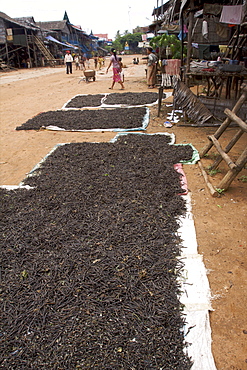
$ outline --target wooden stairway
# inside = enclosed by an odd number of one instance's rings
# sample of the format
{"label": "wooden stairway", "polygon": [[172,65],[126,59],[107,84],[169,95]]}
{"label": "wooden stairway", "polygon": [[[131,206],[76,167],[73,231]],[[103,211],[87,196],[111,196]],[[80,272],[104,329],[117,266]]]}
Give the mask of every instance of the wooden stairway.
{"label": "wooden stairway", "polygon": [[51,53],[45,46],[45,45],[41,39],[36,36],[33,36],[33,39],[36,45],[41,52],[42,54],[48,62],[50,66],[54,67],[56,63],[56,61],[54,57]]}
{"label": "wooden stairway", "polygon": [[[231,183],[240,171],[243,169],[247,162],[247,144],[243,151],[234,164],[228,153],[237,142],[243,134],[247,134],[247,123],[237,116],[237,113],[247,98],[247,84],[241,85],[242,93],[239,99],[235,105],[232,110],[227,109],[223,110],[227,117],[225,120],[215,133],[216,134],[208,136],[209,142],[202,150],[200,154],[201,157],[205,156],[210,149],[214,146],[218,152],[220,156],[213,164],[210,168],[211,170],[215,170],[223,159],[227,163],[229,170],[216,188],[208,181],[207,175],[205,171],[202,166],[201,162],[199,160],[199,165],[201,169],[212,196],[217,196],[219,193],[219,191],[226,191],[229,187]],[[227,146],[223,149],[218,140],[230,124],[232,122],[238,125],[239,129],[230,141]]]}

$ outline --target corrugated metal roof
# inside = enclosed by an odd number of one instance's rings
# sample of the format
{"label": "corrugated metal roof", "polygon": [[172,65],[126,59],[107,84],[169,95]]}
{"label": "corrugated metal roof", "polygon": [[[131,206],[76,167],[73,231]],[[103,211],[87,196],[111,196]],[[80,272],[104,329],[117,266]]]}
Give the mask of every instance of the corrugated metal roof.
{"label": "corrugated metal roof", "polygon": [[108,34],[95,34],[93,35],[101,39],[106,39],[107,41],[108,37]]}

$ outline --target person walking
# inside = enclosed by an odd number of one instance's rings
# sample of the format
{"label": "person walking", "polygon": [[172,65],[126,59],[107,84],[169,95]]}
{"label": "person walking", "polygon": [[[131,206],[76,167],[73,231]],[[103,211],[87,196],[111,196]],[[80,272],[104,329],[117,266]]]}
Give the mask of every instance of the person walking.
{"label": "person walking", "polygon": [[90,69],[90,58],[88,57],[87,56],[86,61],[87,69]]}
{"label": "person walking", "polygon": [[156,79],[157,63],[158,59],[156,55],[154,53],[151,47],[148,47],[147,50],[148,57],[147,64],[147,80],[148,88],[154,88],[156,83]]}
{"label": "person walking", "polygon": [[117,55],[116,56],[116,51],[113,47],[111,50],[110,64],[107,68],[106,73],[108,73],[108,71],[112,64],[113,70],[113,77],[112,86],[108,89],[113,89],[115,82],[117,82],[121,85],[121,89],[124,89],[124,86],[122,81],[121,78],[120,71],[121,73],[121,68],[119,64],[119,59]]}
{"label": "person walking", "polygon": [[99,69],[100,71],[103,65],[103,57],[100,55],[98,59]]}
{"label": "person walking", "polygon": [[69,49],[66,53],[64,60],[64,62],[66,65],[66,73],[69,74],[69,73],[72,74],[72,65],[73,59],[72,54],[71,56]]}
{"label": "person walking", "polygon": [[74,59],[76,67],[76,70],[79,70],[80,69],[79,62],[79,55],[76,55]]}
{"label": "person walking", "polygon": [[98,57],[96,54],[94,57],[94,62],[95,70],[97,70],[98,62]]}
{"label": "person walking", "polygon": [[85,57],[84,56],[80,56],[79,58],[79,62],[80,70],[85,70]]}

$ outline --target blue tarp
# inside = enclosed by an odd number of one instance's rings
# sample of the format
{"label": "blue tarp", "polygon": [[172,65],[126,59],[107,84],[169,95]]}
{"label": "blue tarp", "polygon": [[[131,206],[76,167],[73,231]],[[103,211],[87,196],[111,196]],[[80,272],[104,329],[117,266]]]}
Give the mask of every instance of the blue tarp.
{"label": "blue tarp", "polygon": [[[69,44],[64,43],[59,41],[53,37],[51,36],[47,36],[46,39],[53,42],[57,43],[61,45],[66,46],[67,49],[75,49],[76,50],[81,49],[83,53],[88,53],[90,50],[87,46],[79,44],[78,42],[77,45],[79,46],[74,46],[69,43]],[[62,49],[65,50],[66,50],[66,49]],[[93,49],[96,50],[98,49]]]}
{"label": "blue tarp", "polygon": [[65,43],[63,43],[59,41],[51,36],[47,36],[46,39],[53,42],[60,44],[67,47],[68,48],[77,49],[79,48],[71,45],[69,45]]}

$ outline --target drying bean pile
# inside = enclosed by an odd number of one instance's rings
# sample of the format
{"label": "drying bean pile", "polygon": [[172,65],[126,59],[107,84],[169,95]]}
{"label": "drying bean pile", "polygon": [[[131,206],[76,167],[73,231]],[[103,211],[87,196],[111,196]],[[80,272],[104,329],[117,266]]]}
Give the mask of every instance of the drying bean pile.
{"label": "drying bean pile", "polygon": [[104,104],[111,105],[127,105],[131,106],[140,105],[152,104],[158,100],[158,93],[154,92],[144,92],[138,93],[127,92],[123,93],[112,93],[106,96],[106,99],[104,100]]}
{"label": "drying bean pile", "polygon": [[36,369],[148,370],[186,370],[191,368],[191,360],[183,353],[186,345],[183,330],[184,318],[178,297],[180,289],[177,278],[182,268],[182,262],[177,258],[180,253],[180,242],[176,232],[178,228],[178,218],[186,213],[184,199],[176,194],[181,193],[179,175],[173,168],[174,163],[192,158],[191,146],[171,146],[167,144],[170,139],[163,135],[144,135],[131,134],[122,136],[114,143],[76,143],[59,146],[24,183],[33,189],[1,190],[2,233],[1,240],[2,279],[0,309],[1,315],[1,329],[0,369]]}
{"label": "drying bean pile", "polygon": [[97,94],[93,95],[87,94],[89,95],[78,95],[73,98],[66,104],[66,108],[74,108],[93,107],[97,107],[101,105],[101,102],[105,95],[106,94]]}
{"label": "drying bean pile", "polygon": [[16,127],[16,130],[38,130],[43,127],[54,126],[68,130],[112,129],[116,128],[127,129],[135,129],[142,128],[143,120],[148,108],[140,107],[136,107],[134,108],[117,108],[109,109],[91,110],[87,109],[82,111],[78,110],[58,111],[50,111],[41,113],[29,120],[20,126]]}
{"label": "drying bean pile", "polygon": [[[91,107],[95,107],[100,106],[102,102],[107,105],[122,105],[129,106],[146,105],[154,103],[158,100],[158,93],[154,92],[143,92],[139,93],[129,92],[125,92],[123,93],[112,93],[108,94],[82,95],[75,96],[66,106],[66,108],[76,108]],[[105,97],[103,101],[102,100]]]}

